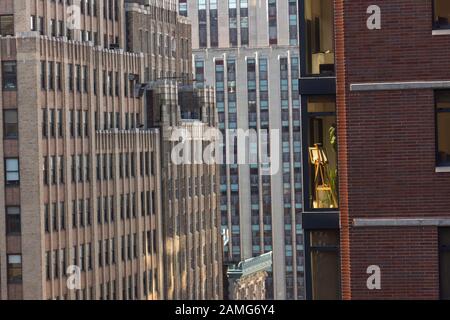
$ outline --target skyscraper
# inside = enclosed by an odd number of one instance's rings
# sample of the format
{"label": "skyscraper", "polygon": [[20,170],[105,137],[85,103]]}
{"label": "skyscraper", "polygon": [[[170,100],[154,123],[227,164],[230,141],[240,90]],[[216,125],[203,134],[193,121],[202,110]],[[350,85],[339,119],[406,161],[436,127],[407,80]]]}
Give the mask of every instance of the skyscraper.
{"label": "skyscraper", "polygon": [[[175,211],[174,217],[196,219],[195,242],[189,245],[196,253],[183,260],[178,258],[185,250],[182,246],[172,262],[168,260],[166,240],[173,237],[175,246],[186,237],[186,229],[178,228],[177,219],[169,220],[169,205],[188,197],[181,192],[182,198],[169,193],[163,195],[172,179],[166,162],[170,147],[164,137],[167,121],[157,125],[150,115],[160,114],[161,119],[174,119],[172,125],[183,125],[180,119],[204,128],[215,123],[216,116],[194,118],[195,114],[184,115],[183,110],[189,107],[178,105],[178,97],[165,93],[176,92],[178,85],[165,77],[187,79],[190,65],[189,32],[179,33],[190,28],[185,19],[178,16],[173,1],[149,1],[125,8],[124,0],[94,0],[71,1],[4,0],[0,4],[1,115],[0,172],[4,182],[0,186],[0,299],[153,299],[176,298],[167,282],[189,261],[198,283],[196,295],[187,292],[185,298],[220,299],[221,282],[206,281],[207,275],[221,274],[220,245],[214,236],[217,229],[216,208],[218,185],[213,183],[214,168],[207,167],[192,176],[203,178],[195,180],[197,210]],[[205,90],[179,90],[202,101],[211,95]],[[145,49],[126,33],[135,35],[148,34]],[[214,103],[189,106],[193,110],[215,111]],[[142,24],[133,24],[133,8],[137,8]],[[161,93],[153,100],[147,98],[153,89]],[[139,26],[158,26],[146,30]],[[205,244],[207,235],[212,240]]]}
{"label": "skyscraper", "polygon": [[[274,262],[267,284],[268,298],[283,299],[304,299],[304,288],[302,204],[300,102],[298,92],[299,63],[297,1],[253,0],[232,0],[228,1],[206,0],[179,0],[179,13],[191,18],[195,78],[197,86],[207,85],[216,86],[216,100],[219,117],[219,126],[225,135],[237,129],[273,132],[279,133],[279,138],[271,138],[268,144],[280,146],[269,155],[274,159],[279,158],[279,169],[272,175],[265,174],[264,163],[248,162],[244,164],[235,162],[223,165],[221,171],[221,211],[222,225],[230,231],[230,241],[225,248],[225,260],[240,261],[272,251]],[[269,138],[260,138],[259,142],[249,142],[248,147],[261,161],[262,143]],[[237,148],[224,152],[238,153]]]}

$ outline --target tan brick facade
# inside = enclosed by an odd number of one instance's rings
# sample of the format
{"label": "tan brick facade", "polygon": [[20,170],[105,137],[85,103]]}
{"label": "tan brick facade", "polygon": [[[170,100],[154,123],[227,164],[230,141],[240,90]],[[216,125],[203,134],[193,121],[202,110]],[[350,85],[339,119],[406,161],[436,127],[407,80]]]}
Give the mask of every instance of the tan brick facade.
{"label": "tan brick facade", "polygon": [[[0,142],[0,175],[5,183],[0,185],[0,205],[4,214],[0,215],[0,299],[160,299],[177,297],[165,292],[165,233],[163,228],[167,202],[162,196],[161,177],[165,176],[162,155],[163,146],[160,129],[146,126],[146,98],[135,90],[146,80],[146,69],[153,66],[148,61],[148,55],[136,50],[132,53],[125,49],[125,5],[123,0],[111,1],[83,1],[81,12],[81,30],[70,30],[66,25],[66,10],[72,1],[6,1],[0,3],[0,15],[13,15],[15,36],[0,37],[1,74],[7,74],[5,61],[16,62],[16,87],[0,90],[0,107],[4,110],[17,110],[18,133],[16,138],[3,137]],[[81,268],[80,290],[68,290],[66,270],[71,264]],[[8,231],[6,208],[20,208],[20,230]],[[169,70],[187,78],[190,50],[185,60],[172,58]],[[18,160],[20,180],[11,182],[6,177],[6,159]],[[221,255],[219,251],[218,228],[209,227],[208,232],[215,241],[218,257],[214,261],[215,273],[221,274]],[[216,289],[195,296],[201,298],[220,298],[221,286],[219,282]],[[0,115],[3,134],[4,130],[3,111]],[[20,257],[20,273],[15,262]],[[2,79],[2,88],[7,80]],[[207,197],[212,203],[217,200]],[[211,210],[218,208],[214,203]]]}

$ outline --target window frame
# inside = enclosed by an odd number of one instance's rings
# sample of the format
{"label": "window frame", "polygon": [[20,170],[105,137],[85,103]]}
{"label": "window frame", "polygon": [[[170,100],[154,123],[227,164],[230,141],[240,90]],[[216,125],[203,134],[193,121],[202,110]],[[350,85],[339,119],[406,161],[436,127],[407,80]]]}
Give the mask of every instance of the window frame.
{"label": "window frame", "polygon": [[449,231],[450,231],[450,228],[446,227],[442,227],[444,228],[438,228],[438,251],[439,259],[438,257],[439,279],[439,291],[440,299],[445,299],[442,290],[442,286],[441,282],[442,278],[442,274],[441,270],[442,262],[441,264],[442,253],[446,252],[450,252],[450,245],[444,245],[441,238],[442,232]]}
{"label": "window frame", "polygon": [[435,30],[445,30],[450,32],[450,20],[447,25],[444,25],[444,27],[440,26],[435,19],[436,15],[436,1],[439,1],[437,0],[433,0],[432,3],[432,29]]}
{"label": "window frame", "polygon": [[[302,165],[303,187],[303,203],[304,213],[334,213],[340,211],[340,199],[339,188],[337,193],[338,207],[336,208],[313,208],[309,200],[311,195],[310,186],[311,182],[310,169],[310,161],[308,147],[309,147],[310,129],[310,122],[311,116],[315,116],[319,115],[326,116],[333,116],[337,117],[337,110],[334,112],[308,112],[308,99],[316,97],[326,97],[333,98],[336,104],[336,96],[332,95],[305,95],[301,97],[301,105],[304,106],[301,111],[301,119],[302,141],[308,141],[308,143],[302,143],[303,163],[308,165]],[[336,166],[339,174],[339,165],[338,156],[336,153]]]}
{"label": "window frame", "polygon": [[[5,91],[17,91],[18,87],[17,78],[17,61],[13,60],[5,60],[7,61],[2,61],[2,90]],[[6,79],[10,80],[8,81],[12,80],[12,76],[6,76],[5,70],[5,66],[7,65],[9,64],[13,65],[15,73],[14,76],[14,87],[7,87],[6,84]]]}
{"label": "window frame", "polygon": [[[3,129],[4,139],[7,140],[16,140],[19,138],[18,113],[18,109],[4,109],[3,114],[3,123],[4,131]],[[6,121],[6,114],[9,112],[15,112],[16,116],[16,121],[15,123],[9,122],[8,124]],[[15,134],[12,135],[8,134],[7,125],[10,126],[14,125],[15,124],[16,127]]]}
{"label": "window frame", "polygon": [[[18,254],[8,254],[7,257],[6,265],[7,267],[7,283],[10,284],[21,284],[23,281],[23,259],[22,255],[17,253]],[[20,267],[17,266],[13,268],[16,269],[20,269],[20,280],[18,276],[13,279],[10,278],[10,272],[12,263],[10,263],[10,257],[20,257]]]}
{"label": "window frame", "polygon": [[[21,223],[21,210],[20,206],[6,206],[5,211],[6,221],[5,219],[6,234],[9,235],[20,235],[22,230]],[[14,225],[18,224],[18,230],[10,230],[12,229],[11,224],[9,218],[10,216],[14,216],[14,217],[18,216],[18,221],[14,221]],[[18,213],[9,213],[11,209],[18,209]]]}
{"label": "window frame", "polygon": [[[20,185],[20,163],[19,158],[5,158],[4,161],[5,181],[5,185],[8,186],[16,186]],[[9,160],[17,160],[17,171],[8,171],[7,166],[8,159]],[[17,172],[18,176],[18,180],[9,182],[7,176],[8,176],[8,172]]]}
{"label": "window frame", "polygon": [[8,17],[12,19],[12,34],[8,33],[7,34],[3,34],[3,31],[1,27],[1,22],[0,25],[0,34],[2,37],[9,36],[14,36],[15,31],[14,24],[14,15],[10,14],[4,14],[0,15],[0,20],[4,17]]}
{"label": "window frame", "polygon": [[436,168],[450,168],[450,162],[448,163],[440,163],[439,158],[439,134],[438,117],[439,113],[450,113],[450,107],[442,109],[446,111],[438,111],[438,104],[437,97],[440,92],[448,92],[448,93],[450,97],[450,90],[435,90],[434,93],[434,101],[435,123],[435,154]]}

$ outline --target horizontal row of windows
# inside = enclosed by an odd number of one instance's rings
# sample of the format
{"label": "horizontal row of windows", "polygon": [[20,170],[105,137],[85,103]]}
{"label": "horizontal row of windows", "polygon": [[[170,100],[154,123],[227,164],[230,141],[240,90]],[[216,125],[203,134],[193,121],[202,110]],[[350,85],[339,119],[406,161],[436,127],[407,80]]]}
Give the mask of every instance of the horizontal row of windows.
{"label": "horizontal row of windows", "polygon": [[[105,129],[104,130],[117,128],[118,130],[124,129],[126,130],[135,129],[140,118],[139,114],[125,112],[125,126],[122,126],[121,114],[118,112],[103,112],[103,125],[101,128],[99,113],[95,111],[95,130]],[[49,137],[53,138],[57,137],[59,138],[64,137],[64,132],[63,109],[42,109],[42,136],[45,138]],[[85,110],[68,110],[69,120],[68,124],[71,138],[78,137],[78,138],[89,137],[89,111]],[[9,110],[4,113],[5,117],[4,122],[5,126],[4,129],[6,138],[17,138],[17,110]]]}
{"label": "horizontal row of windows", "polygon": [[[137,75],[125,73],[122,80],[121,75],[117,72],[102,70],[103,92],[103,96],[119,96],[121,93],[120,83],[123,83],[124,94],[127,98],[129,94],[133,95],[134,86],[139,80]],[[87,65],[71,64],[67,64],[67,71],[66,78],[67,89],[71,92],[75,91],[79,93],[89,93],[90,87],[90,70]],[[59,62],[53,62],[41,61],[41,90],[56,90],[60,91],[63,89],[62,80],[62,64]],[[16,71],[15,62],[10,62],[4,66],[8,67],[4,73],[10,80],[8,84],[4,85],[4,89],[14,89],[17,87],[12,83],[16,77]],[[97,69],[93,69],[93,93],[97,96],[98,86],[98,80]]]}

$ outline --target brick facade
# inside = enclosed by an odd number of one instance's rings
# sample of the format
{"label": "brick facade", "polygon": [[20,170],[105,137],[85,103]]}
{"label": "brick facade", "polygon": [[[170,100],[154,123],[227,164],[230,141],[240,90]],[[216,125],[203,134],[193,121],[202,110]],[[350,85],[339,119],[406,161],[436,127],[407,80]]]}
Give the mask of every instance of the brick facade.
{"label": "brick facade", "polygon": [[[436,134],[434,90],[430,89],[355,92],[350,89],[350,84],[404,81],[442,81],[450,79],[450,61],[445,53],[450,46],[450,35],[432,35],[432,0],[359,1],[336,0],[335,5],[337,96],[337,109],[339,140],[339,168],[340,182],[342,291],[344,299],[408,299],[413,298],[438,299],[439,293],[438,226],[416,227],[407,226],[394,228],[380,227],[360,228],[354,226],[354,218],[450,218],[450,173],[436,173]],[[381,290],[369,291],[366,286],[367,275],[366,270],[369,265],[381,266]],[[378,5],[381,9],[381,30],[367,30],[366,21],[369,16],[366,11],[370,5]]]}

